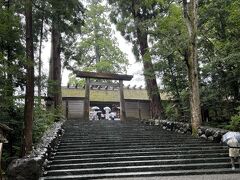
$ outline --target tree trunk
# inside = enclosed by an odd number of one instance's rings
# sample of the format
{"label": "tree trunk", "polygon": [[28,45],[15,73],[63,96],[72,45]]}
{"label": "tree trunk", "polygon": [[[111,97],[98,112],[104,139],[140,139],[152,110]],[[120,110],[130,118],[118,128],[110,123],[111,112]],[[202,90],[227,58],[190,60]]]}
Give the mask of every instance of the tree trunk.
{"label": "tree trunk", "polygon": [[39,53],[39,57],[38,70],[38,77],[39,75],[38,80],[38,105],[41,105],[41,85],[42,77],[41,73],[42,69],[42,61],[41,57],[42,59],[41,53],[42,55],[42,47],[43,33],[44,17],[44,16],[43,14],[41,21],[40,37]]}
{"label": "tree trunk", "polygon": [[201,116],[200,97],[199,92],[198,71],[197,50],[197,7],[198,1],[196,0],[191,0],[188,4],[187,0],[183,1],[184,14],[184,18],[185,18],[188,31],[188,36],[189,36],[187,49],[185,52],[185,60],[187,64],[190,94],[191,117],[192,131],[193,135],[197,135],[197,130],[201,125],[202,121]]}
{"label": "tree trunk", "polygon": [[53,97],[53,93],[52,95],[53,89],[52,91],[53,85],[53,48],[51,48],[51,54],[50,52],[51,56],[50,54],[49,64],[49,68],[48,83],[48,87],[47,91],[48,97]]}
{"label": "tree trunk", "polygon": [[155,74],[151,58],[148,47],[147,28],[149,28],[140,23],[146,20],[144,16],[142,16],[140,11],[143,11],[143,14],[146,13],[145,10],[140,10],[139,6],[137,1],[133,0],[132,3],[132,12],[134,20],[137,36],[138,44],[140,48],[140,53],[143,61],[144,71],[144,75],[148,94],[150,101],[150,105],[151,115],[153,119],[165,119],[165,115],[161,100],[160,94],[159,92],[159,88],[158,88]]}
{"label": "tree trunk", "polygon": [[52,64],[53,70],[52,68],[53,74],[52,72],[53,78],[52,76],[53,84],[53,92],[54,107],[57,108],[61,108],[62,104],[61,87],[61,60],[60,55],[61,51],[60,47],[61,41],[61,34],[59,30],[59,23],[58,18],[54,19],[53,18],[52,27]]}
{"label": "tree trunk", "polygon": [[33,45],[32,24],[32,1],[30,0],[25,0],[25,4],[26,32],[26,57],[27,61],[26,68],[26,93],[25,98],[24,119],[24,125],[22,151],[22,156],[24,156],[28,154],[32,151],[32,134],[33,116],[34,96],[34,54]]}
{"label": "tree trunk", "polygon": [[150,103],[151,115],[153,119],[159,119],[157,118],[164,119],[165,117],[165,115],[161,101],[160,93],[159,92],[159,88],[158,88],[155,74],[153,66],[150,55],[149,55],[147,38],[147,34],[146,32],[142,32],[140,28],[137,25],[137,37],[140,48],[140,52],[143,60],[144,71],[144,75],[146,83],[147,90],[150,101]]}

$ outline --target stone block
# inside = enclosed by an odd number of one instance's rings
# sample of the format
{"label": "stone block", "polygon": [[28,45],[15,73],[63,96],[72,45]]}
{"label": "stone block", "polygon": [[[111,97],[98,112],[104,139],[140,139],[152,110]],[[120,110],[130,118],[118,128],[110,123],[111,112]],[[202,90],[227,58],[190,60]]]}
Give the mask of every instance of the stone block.
{"label": "stone block", "polygon": [[213,134],[211,130],[212,129],[206,129],[205,134],[207,137],[214,135]]}
{"label": "stone block", "polygon": [[41,159],[27,158],[23,158],[25,159],[17,159],[12,161],[8,167],[7,171],[8,179],[9,180],[35,180],[40,178],[42,168],[41,167],[42,164]]}
{"label": "stone block", "polygon": [[204,134],[204,133],[201,128],[198,128],[198,136],[200,136]]}
{"label": "stone block", "polygon": [[214,140],[213,136],[209,136],[208,139],[208,140],[213,141]]}
{"label": "stone block", "polygon": [[204,134],[200,136],[200,138],[207,139],[207,136]]}
{"label": "stone block", "polygon": [[155,125],[158,126],[159,124],[159,120],[157,118],[155,121]]}
{"label": "stone block", "polygon": [[221,142],[222,136],[223,135],[220,131],[216,131],[213,136],[213,141],[215,142],[219,142],[217,143]]}

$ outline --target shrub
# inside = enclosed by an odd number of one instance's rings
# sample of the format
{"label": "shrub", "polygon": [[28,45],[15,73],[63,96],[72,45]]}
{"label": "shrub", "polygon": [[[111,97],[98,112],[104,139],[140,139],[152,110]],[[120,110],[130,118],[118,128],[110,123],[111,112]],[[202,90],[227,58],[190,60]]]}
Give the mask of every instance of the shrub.
{"label": "shrub", "polygon": [[226,128],[233,131],[240,131],[240,107],[237,108],[238,114],[235,115],[231,117],[230,126],[229,124]]}
{"label": "shrub", "polygon": [[55,117],[54,113],[46,110],[38,106],[38,107],[35,108],[34,115],[33,135],[33,141],[34,143],[38,142],[38,141],[42,136],[45,131],[54,123]]}
{"label": "shrub", "polygon": [[176,108],[174,104],[170,103],[168,104],[166,104],[165,108],[165,112],[167,117],[169,120],[173,120],[174,121],[178,119],[178,113]]}

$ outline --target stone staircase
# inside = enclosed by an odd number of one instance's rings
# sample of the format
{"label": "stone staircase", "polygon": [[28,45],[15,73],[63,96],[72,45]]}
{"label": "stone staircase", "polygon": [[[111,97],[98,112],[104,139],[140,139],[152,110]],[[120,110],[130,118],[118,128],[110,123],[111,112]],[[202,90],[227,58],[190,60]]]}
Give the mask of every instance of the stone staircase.
{"label": "stone staircase", "polygon": [[136,122],[104,121],[97,121],[83,122],[70,120],[65,123],[65,133],[59,146],[56,152],[50,161],[46,170],[45,175],[41,180],[47,180],[54,179],[58,180],[79,179],[99,179],[108,178],[110,179],[124,177],[139,177],[162,176],[190,175],[203,174],[235,173],[240,171],[231,171],[227,148],[219,144],[201,139],[194,138],[189,135],[175,133],[163,130],[156,126],[148,126]]}

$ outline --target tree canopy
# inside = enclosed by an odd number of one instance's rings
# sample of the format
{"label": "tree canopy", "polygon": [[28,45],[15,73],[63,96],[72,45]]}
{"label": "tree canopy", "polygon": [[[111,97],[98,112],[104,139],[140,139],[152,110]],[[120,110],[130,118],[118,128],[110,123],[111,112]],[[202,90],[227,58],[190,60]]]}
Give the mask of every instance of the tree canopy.
{"label": "tree canopy", "polygon": [[101,1],[90,1],[86,7],[84,23],[81,33],[81,37],[79,41],[76,45],[76,53],[71,55],[73,62],[68,62],[73,64],[71,68],[83,70],[87,71],[104,72],[118,73],[122,73],[126,72],[126,67],[128,63],[125,54],[119,49],[118,45],[117,40],[114,34],[114,31],[111,26],[108,15],[109,10],[107,6],[103,5]]}

